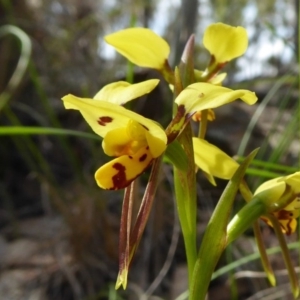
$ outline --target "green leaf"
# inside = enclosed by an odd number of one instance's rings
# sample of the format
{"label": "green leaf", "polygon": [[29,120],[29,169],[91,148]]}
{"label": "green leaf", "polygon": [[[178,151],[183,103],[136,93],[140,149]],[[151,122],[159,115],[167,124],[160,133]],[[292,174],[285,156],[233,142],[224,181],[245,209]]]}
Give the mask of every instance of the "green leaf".
{"label": "green leaf", "polygon": [[187,171],[188,167],[188,158],[180,143],[176,140],[167,146],[164,157],[164,162],[170,163],[172,164],[178,169],[182,171]]}
{"label": "green leaf", "polygon": [[188,171],[183,171],[174,167],[174,181],[177,207],[180,224],[183,235],[188,265],[189,282],[191,282],[193,271],[197,257],[196,234],[196,222],[197,204],[196,189],[195,168],[192,138],[192,132],[190,124],[188,124],[178,139],[186,152],[188,160]]}
{"label": "green leaf", "polygon": [[42,127],[20,126],[1,126],[0,129],[0,135],[71,135],[85,138],[92,139],[100,140],[100,137],[94,134],[82,132],[74,130],[62,129],[60,128]]}
{"label": "green leaf", "polygon": [[212,274],[219,259],[226,246],[226,242],[227,226],[233,203],[241,181],[245,173],[248,166],[259,150],[257,149],[250,154],[240,166],[232,178],[227,185],[215,209],[206,229],[199,252],[197,261],[194,270],[191,287],[191,300],[204,300],[205,298]]}

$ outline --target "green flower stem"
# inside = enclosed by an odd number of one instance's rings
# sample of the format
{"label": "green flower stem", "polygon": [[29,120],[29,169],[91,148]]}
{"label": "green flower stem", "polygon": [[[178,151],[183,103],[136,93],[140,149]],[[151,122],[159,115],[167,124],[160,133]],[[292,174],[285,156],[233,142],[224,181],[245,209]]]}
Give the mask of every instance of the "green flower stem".
{"label": "green flower stem", "polygon": [[189,283],[192,283],[192,276],[197,257],[196,234],[196,214],[197,210],[196,195],[196,188],[195,169],[192,139],[192,131],[191,126],[189,123],[177,140],[182,144],[188,159],[188,171],[183,171],[174,167],[174,179],[176,198],[178,214],[184,240],[188,265]]}
{"label": "green flower stem", "polygon": [[[242,196],[246,202],[250,202],[253,196],[252,192],[251,191],[248,186],[247,182],[243,179],[240,184],[239,189],[240,192]],[[248,167],[247,170],[249,169]]]}
{"label": "green flower stem", "polygon": [[[265,246],[264,245],[258,221],[255,221],[253,225],[254,232],[261,259],[262,264],[265,272],[271,285],[274,286],[276,285],[276,279],[273,270],[269,261]],[[242,195],[246,202],[250,202],[253,196],[253,195],[244,179],[242,181],[239,188]]]}
{"label": "green flower stem", "polygon": [[[189,121],[177,139],[187,156],[187,170],[178,169],[178,168],[174,166],[174,180],[176,199],[178,214],[185,245],[185,250],[187,258],[189,281],[189,285],[191,286],[192,279],[194,268],[197,258],[196,231],[197,202],[196,187],[196,181],[194,155],[193,145],[192,140],[193,134],[190,122]],[[180,64],[175,70],[174,98],[186,87],[194,82],[194,34],[189,39],[184,49]]]}
{"label": "green flower stem", "polygon": [[258,221],[255,221],[253,225],[256,241],[259,251],[261,259],[261,260],[264,270],[271,285],[274,286],[276,285],[276,279],[271,265],[269,261],[265,246],[264,247],[263,239],[262,237],[260,228],[259,223]]}
{"label": "green flower stem", "polygon": [[227,245],[229,244],[241,235],[248,228],[261,216],[266,213],[266,207],[264,203],[262,201],[260,197],[254,196],[251,201],[246,204],[233,218],[228,225],[227,230]]}
{"label": "green flower stem", "polygon": [[164,162],[167,162],[172,164],[177,168],[183,171],[187,171],[188,169],[188,158],[186,154],[178,140],[174,140],[171,144],[168,145],[164,155]]}
{"label": "green flower stem", "polygon": [[295,299],[299,296],[299,287],[297,275],[296,275],[294,267],[292,263],[290,255],[285,238],[281,230],[280,224],[275,216],[271,214],[268,214],[268,218],[272,223],[274,230],[279,242],[282,252],[286,267],[288,271],[291,286],[293,294]]}
{"label": "green flower stem", "polygon": [[227,185],[219,201],[207,226],[201,245],[196,264],[194,270],[191,288],[190,300],[204,300],[206,295],[207,291],[213,272],[218,261],[227,244],[227,226],[233,203],[241,181],[245,173],[248,166],[256,154],[258,149],[254,150],[240,166],[232,178]]}

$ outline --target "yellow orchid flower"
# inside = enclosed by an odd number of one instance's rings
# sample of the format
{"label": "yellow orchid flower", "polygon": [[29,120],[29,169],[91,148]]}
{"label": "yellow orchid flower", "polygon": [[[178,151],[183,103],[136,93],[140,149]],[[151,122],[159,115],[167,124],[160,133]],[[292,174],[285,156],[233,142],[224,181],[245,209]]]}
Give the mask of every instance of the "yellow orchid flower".
{"label": "yellow orchid flower", "polygon": [[257,100],[255,93],[248,90],[233,90],[224,87],[202,82],[198,82],[190,85],[186,88],[176,97],[175,102],[178,106],[177,113],[166,130],[168,137],[168,143],[171,143],[175,139],[196,112],[212,109],[226,104],[239,99],[252,106]]}
{"label": "yellow orchid flower", "polygon": [[165,68],[170,52],[170,48],[167,42],[162,38],[156,34],[152,30],[145,28],[128,28],[109,35],[105,36],[105,41],[116,49],[119,53],[138,66],[152,68],[159,70],[163,70]]}
{"label": "yellow orchid flower", "polygon": [[101,100],[116,104],[123,105],[128,102],[146,94],[150,92],[158,85],[159,81],[158,79],[150,79],[152,80],[147,80],[139,83],[133,84],[123,81],[116,82],[108,84],[101,89],[94,97],[95,100]]}
{"label": "yellow orchid flower", "polygon": [[210,109],[218,107],[239,99],[250,105],[254,104],[257,100],[255,93],[248,90],[233,90],[221,86],[217,86],[209,83],[195,83],[190,85],[179,94],[175,101],[179,106],[183,106],[186,112],[191,113],[189,114],[206,109]]}
{"label": "yellow orchid flower", "polygon": [[99,187],[112,190],[121,189],[126,187],[150,165],[152,161],[163,153],[166,148],[167,138],[165,132],[161,127],[151,120],[143,117],[114,103],[106,101],[81,98],[72,95],[68,95],[62,98],[66,109],[74,109],[79,110],[82,115],[97,135],[103,137],[102,147],[107,155],[117,157],[98,169],[95,174],[96,181]]}
{"label": "yellow orchid flower", "polygon": [[192,114],[198,111],[201,111],[205,109],[210,109],[218,107],[239,99],[250,105],[254,104],[257,100],[255,93],[248,90],[233,90],[221,86],[217,86],[209,83],[195,83],[190,85],[180,93],[178,97],[175,100],[179,107],[184,106],[180,109],[184,109],[186,113]]}
{"label": "yellow orchid flower", "polygon": [[[300,171],[285,177],[279,177],[268,181],[259,186],[257,190],[255,191],[254,196],[260,196],[265,199],[264,202],[268,203],[270,212],[272,214],[277,218],[280,224],[282,232],[288,235],[292,234],[296,229],[297,223],[297,219],[300,214]],[[287,200],[283,198],[288,187],[292,190],[293,197]],[[272,224],[266,215],[260,218],[262,218],[268,225],[272,226]]]}
{"label": "yellow orchid flower", "polygon": [[220,23],[212,24],[206,28],[203,39],[203,43],[205,47],[210,53],[213,56],[216,63],[221,64],[225,63],[244,54],[248,46],[248,37],[245,28],[239,26],[235,27],[226,24]]}
{"label": "yellow orchid flower", "polygon": [[216,186],[216,181],[215,183],[214,177],[230,180],[239,166],[237,162],[222,151],[217,147],[212,144],[208,143],[206,140],[194,137],[193,140],[193,144],[195,160],[195,163],[205,174],[210,183]]}

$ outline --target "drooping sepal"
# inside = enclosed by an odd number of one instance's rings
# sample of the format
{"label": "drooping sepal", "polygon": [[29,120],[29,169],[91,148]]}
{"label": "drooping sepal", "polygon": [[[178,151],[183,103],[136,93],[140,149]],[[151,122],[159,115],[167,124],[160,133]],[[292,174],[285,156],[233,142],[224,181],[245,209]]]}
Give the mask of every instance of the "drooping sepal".
{"label": "drooping sepal", "polygon": [[217,147],[212,144],[208,143],[206,140],[194,137],[193,139],[193,143],[195,159],[195,163],[207,176],[212,185],[216,185],[214,178],[215,177],[228,180],[232,178],[237,169],[239,165],[237,162]]}

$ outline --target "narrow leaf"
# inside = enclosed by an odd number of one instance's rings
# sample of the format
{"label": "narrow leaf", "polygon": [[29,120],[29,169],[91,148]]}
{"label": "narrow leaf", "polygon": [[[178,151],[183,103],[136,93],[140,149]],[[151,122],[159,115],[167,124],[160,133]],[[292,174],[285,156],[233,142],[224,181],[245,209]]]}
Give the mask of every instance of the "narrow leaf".
{"label": "narrow leaf", "polygon": [[172,164],[178,169],[182,171],[187,171],[188,165],[188,158],[180,143],[176,140],[167,146],[167,147],[164,158],[164,161]]}
{"label": "narrow leaf", "polygon": [[258,151],[257,149],[250,154],[240,166],[232,178],[227,185],[219,201],[209,222],[203,238],[194,271],[191,288],[191,300],[204,300],[205,298],[212,274],[219,259],[226,246],[226,236],[227,230],[226,230],[229,218],[233,203],[241,181],[245,173],[248,166]]}

